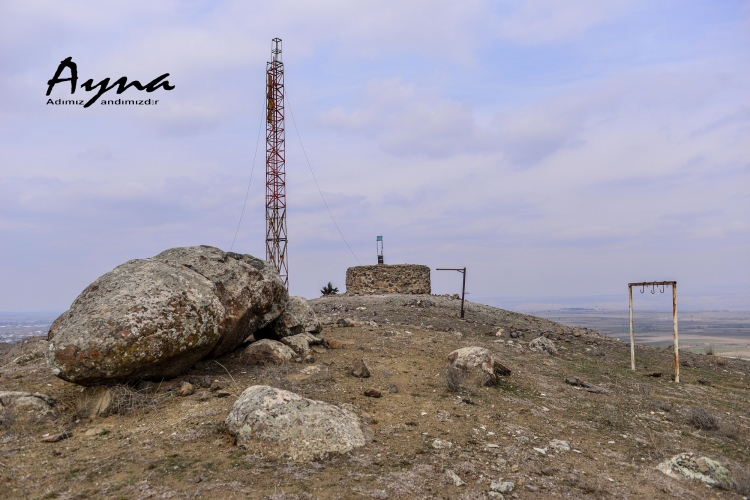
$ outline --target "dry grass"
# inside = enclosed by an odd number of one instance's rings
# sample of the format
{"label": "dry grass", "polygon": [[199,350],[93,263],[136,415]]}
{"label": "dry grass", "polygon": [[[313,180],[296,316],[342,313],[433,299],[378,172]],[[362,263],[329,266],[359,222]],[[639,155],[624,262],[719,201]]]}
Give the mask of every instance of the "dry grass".
{"label": "dry grass", "polygon": [[727,364],[727,360],[725,357],[721,356],[717,356],[716,358],[716,362],[718,366],[726,366]]}
{"label": "dry grass", "polygon": [[701,407],[693,407],[688,410],[687,418],[689,423],[698,429],[703,430],[711,431],[719,429],[719,421],[715,416],[705,409]]}
{"label": "dry grass", "polygon": [[704,346],[704,354],[707,355],[714,355],[715,353],[715,349],[714,345],[711,344],[709,345]]}

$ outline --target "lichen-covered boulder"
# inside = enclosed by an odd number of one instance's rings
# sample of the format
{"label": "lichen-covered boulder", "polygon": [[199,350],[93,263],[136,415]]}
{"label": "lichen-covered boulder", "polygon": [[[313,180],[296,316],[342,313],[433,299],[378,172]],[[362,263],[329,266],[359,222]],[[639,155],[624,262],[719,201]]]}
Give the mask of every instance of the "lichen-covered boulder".
{"label": "lichen-covered boulder", "polygon": [[310,345],[320,345],[324,343],[323,339],[310,333],[303,333],[294,335],[281,338],[281,342],[292,349],[298,356],[303,356],[309,353],[310,349]]}
{"label": "lichen-covered boulder", "polygon": [[726,488],[730,487],[733,483],[731,472],[716,461],[704,456],[698,456],[692,453],[681,453],[661,463],[656,468],[670,477],[680,478],[697,479],[709,485],[720,485]]}
{"label": "lichen-covered boulder", "polygon": [[0,391],[0,429],[4,429],[9,428],[14,425],[31,425],[46,419],[55,418],[56,414],[54,410],[55,400],[49,396],[38,393],[31,393],[16,391]]}
{"label": "lichen-covered boulder", "polygon": [[200,246],[171,249],[153,258],[132,260],[101,276],[79,295],[68,310],[55,320],[48,333],[47,363],[56,376],[86,386],[141,380],[170,378],[179,375],[203,357],[219,355],[237,347],[246,337],[275,319],[281,312],[289,297],[282,282],[272,266],[251,256],[223,252],[217,248]]}
{"label": "lichen-covered boulder", "polygon": [[303,333],[317,333],[322,330],[322,326],[320,322],[317,318],[314,311],[305,298],[298,296],[290,296],[288,301],[283,311],[279,317],[265,329],[259,332],[259,337],[278,339]]}
{"label": "lichen-covered boulder", "polygon": [[289,309],[290,297],[276,269],[268,263],[250,255],[224,252],[217,248],[208,246],[173,248],[158,254],[154,259],[183,266],[194,271],[210,281],[215,286],[215,293],[224,307],[224,318],[220,328],[222,334],[219,341],[208,355],[216,357],[235,349],[251,334],[276,320],[284,311]]}
{"label": "lichen-covered boulder", "polygon": [[511,374],[511,370],[498,361],[488,349],[474,346],[457,349],[451,352],[448,356],[449,368],[460,370],[478,379],[481,384],[486,385],[492,385],[496,383],[498,375],[503,376],[507,376]]}
{"label": "lichen-covered boulder", "polygon": [[306,460],[332,453],[345,453],[355,448],[363,446],[366,440],[359,418],[350,411],[324,402],[307,399],[291,392],[266,386],[251,386],[242,393],[235,403],[225,421],[227,430],[234,436],[238,445],[250,446],[257,439],[276,441],[284,449],[284,453],[295,460]]}
{"label": "lichen-covered boulder", "polygon": [[280,364],[292,362],[296,356],[295,352],[289,347],[280,342],[268,339],[263,339],[251,344],[242,351],[239,358],[239,362],[248,365],[261,365]]}

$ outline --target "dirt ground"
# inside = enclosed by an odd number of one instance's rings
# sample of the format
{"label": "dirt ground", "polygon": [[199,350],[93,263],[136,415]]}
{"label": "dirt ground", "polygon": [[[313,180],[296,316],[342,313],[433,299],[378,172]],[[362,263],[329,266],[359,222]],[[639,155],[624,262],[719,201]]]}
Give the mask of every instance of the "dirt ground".
{"label": "dirt ground", "polygon": [[[515,487],[504,498],[743,498],[749,489],[750,441],[750,362],[682,352],[681,383],[671,382],[672,350],[638,346],[636,350],[637,372],[630,371],[630,345],[591,331],[473,303],[466,304],[466,321],[458,318],[460,302],[447,296],[330,296],[310,301],[325,325],[322,334],[332,348],[313,353],[316,362],[262,367],[240,365],[236,353],[199,363],[179,378],[162,382],[154,394],[131,393],[116,415],[88,420],[76,417],[80,388],[51,375],[41,354],[47,342],[39,338],[0,347],[0,389],[45,393],[57,400],[55,419],[0,429],[0,493],[3,498],[226,498],[306,499],[407,498],[484,499],[493,481],[512,481]],[[334,404],[352,404],[369,429],[369,444],[348,454],[299,463],[283,457],[272,443],[258,442],[245,449],[235,446],[222,425],[234,401],[246,387],[257,384],[271,385]],[[468,381],[458,388],[445,382],[446,356],[454,349],[469,346],[487,347],[513,373],[487,388]],[[737,484],[734,490],[707,487],[701,482],[670,478],[655,469],[658,463],[680,452],[694,452],[719,461],[733,472]],[[556,355],[530,351],[528,343],[542,334],[552,339],[558,350]],[[695,407],[705,409],[716,425],[711,431],[695,427]],[[361,357],[373,374],[363,380],[350,375],[352,362]],[[175,390],[183,379],[196,382],[196,394],[180,398]],[[43,436],[67,430],[70,437],[57,443],[42,442]],[[570,451],[554,451],[551,440],[568,440]],[[372,386],[381,390],[381,398],[365,397],[364,391]],[[587,382],[588,388],[566,384],[570,376]],[[465,484],[457,487],[445,472],[451,469]],[[354,327],[335,324],[343,318],[351,319]]]}

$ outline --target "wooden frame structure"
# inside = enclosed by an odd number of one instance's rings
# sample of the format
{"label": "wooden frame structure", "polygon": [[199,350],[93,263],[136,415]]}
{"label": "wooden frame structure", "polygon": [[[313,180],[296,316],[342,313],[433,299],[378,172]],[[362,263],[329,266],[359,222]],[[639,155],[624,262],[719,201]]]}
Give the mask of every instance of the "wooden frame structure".
{"label": "wooden frame structure", "polygon": [[663,294],[665,287],[672,286],[673,320],[673,334],[674,340],[673,344],[674,350],[674,379],[676,383],[680,383],[679,366],[678,326],[677,313],[677,281],[663,281],[659,282],[628,283],[629,303],[630,327],[631,361],[631,369],[635,371],[634,329],[632,288],[641,286],[641,293],[645,292],[646,287],[652,287],[651,293],[654,294],[657,287],[662,287],[660,291]]}

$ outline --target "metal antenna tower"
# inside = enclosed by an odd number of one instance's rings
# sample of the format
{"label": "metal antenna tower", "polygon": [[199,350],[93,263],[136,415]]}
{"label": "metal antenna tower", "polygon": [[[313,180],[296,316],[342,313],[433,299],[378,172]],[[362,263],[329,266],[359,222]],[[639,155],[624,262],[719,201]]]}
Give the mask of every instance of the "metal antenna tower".
{"label": "metal antenna tower", "polygon": [[266,132],[266,258],[278,271],[288,290],[287,230],[286,219],[285,153],[284,100],[284,70],[281,58],[282,48],[282,40],[275,37],[272,41],[272,60],[267,63],[267,89],[266,93],[267,109]]}

